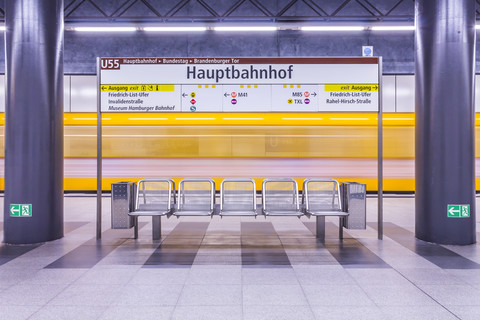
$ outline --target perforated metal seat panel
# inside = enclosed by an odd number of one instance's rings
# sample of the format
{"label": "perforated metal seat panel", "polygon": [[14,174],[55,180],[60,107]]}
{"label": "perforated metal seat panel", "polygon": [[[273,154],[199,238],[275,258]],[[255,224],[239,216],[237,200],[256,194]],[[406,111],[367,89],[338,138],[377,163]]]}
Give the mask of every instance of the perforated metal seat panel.
{"label": "perforated metal seat panel", "polygon": [[296,211],[292,210],[293,211],[264,211],[264,214],[267,216],[298,216],[298,217],[303,215],[305,214],[301,211],[300,210]]}
{"label": "perforated metal seat panel", "polygon": [[138,211],[130,212],[129,215],[132,216],[163,216],[168,214],[172,211],[171,210],[161,211],[156,211],[158,210],[152,211],[145,211],[141,210],[143,211]]}
{"label": "perforated metal seat panel", "polygon": [[299,217],[303,215],[303,213],[300,209],[298,198],[298,184],[294,179],[288,178],[276,178],[274,179],[266,179],[263,181],[262,196],[263,203],[262,204],[263,213],[267,216],[295,216]]}
{"label": "perforated metal seat panel", "polygon": [[348,216],[348,213],[340,211],[316,211],[306,210],[306,213],[313,216]]}
{"label": "perforated metal seat panel", "polygon": [[213,211],[209,211],[191,210],[183,210],[181,211],[175,211],[174,214],[176,216],[211,216],[213,213]]}
{"label": "perforated metal seat panel", "polygon": [[179,183],[178,192],[178,209],[173,214],[176,216],[205,216],[212,215],[214,210],[215,188],[214,180],[208,179],[184,179]]}
{"label": "perforated metal seat panel", "polygon": [[303,186],[303,194],[302,201],[305,205],[305,211],[307,215],[318,216],[348,216],[348,213],[342,211],[342,207],[339,184],[335,179],[305,179]]}
{"label": "perforated metal seat panel", "polygon": [[221,184],[220,197],[220,210],[219,214],[222,216],[257,216],[256,207],[256,185],[253,179],[224,179]]}
{"label": "perforated metal seat panel", "polygon": [[172,211],[172,204],[175,200],[175,189],[173,180],[169,179],[143,179],[138,182],[136,197],[135,210],[128,214],[132,216],[159,216],[166,215]]}

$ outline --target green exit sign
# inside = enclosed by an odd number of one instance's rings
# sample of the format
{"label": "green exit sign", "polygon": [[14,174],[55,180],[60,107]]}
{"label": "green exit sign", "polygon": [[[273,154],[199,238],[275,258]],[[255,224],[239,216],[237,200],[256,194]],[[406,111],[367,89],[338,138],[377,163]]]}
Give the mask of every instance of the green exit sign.
{"label": "green exit sign", "polygon": [[466,218],[470,217],[470,205],[449,205],[451,204],[447,205],[447,217],[456,218]]}
{"label": "green exit sign", "polygon": [[32,205],[30,204],[10,204],[10,216],[13,217],[31,217],[32,215]]}

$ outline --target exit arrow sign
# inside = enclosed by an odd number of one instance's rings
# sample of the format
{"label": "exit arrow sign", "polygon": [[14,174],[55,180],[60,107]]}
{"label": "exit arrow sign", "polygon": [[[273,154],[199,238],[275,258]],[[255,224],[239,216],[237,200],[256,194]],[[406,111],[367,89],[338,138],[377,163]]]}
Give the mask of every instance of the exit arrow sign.
{"label": "exit arrow sign", "polygon": [[13,217],[31,217],[32,215],[32,205],[30,204],[10,204],[10,216]]}
{"label": "exit arrow sign", "polygon": [[453,205],[449,204],[448,206],[447,204],[447,217],[454,218],[466,218],[470,217],[470,205]]}

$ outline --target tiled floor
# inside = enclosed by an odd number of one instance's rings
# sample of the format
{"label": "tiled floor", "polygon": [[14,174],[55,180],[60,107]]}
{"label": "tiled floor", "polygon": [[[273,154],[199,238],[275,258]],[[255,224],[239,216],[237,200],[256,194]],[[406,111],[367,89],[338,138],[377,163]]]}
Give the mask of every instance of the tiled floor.
{"label": "tiled floor", "polygon": [[[81,195],[66,195],[65,200],[65,238],[53,242],[30,246],[0,246],[0,319],[259,319],[480,319],[480,252],[478,246],[442,246],[427,243],[414,239],[414,198],[407,196],[385,198],[385,236],[383,241],[377,240],[376,221],[376,198],[367,199],[368,225],[367,230],[345,230],[345,240],[338,241],[337,218],[327,219],[326,243],[317,242],[313,234],[315,222],[306,218],[200,218],[162,219],[162,231],[164,236],[161,241],[152,241],[150,218],[140,219],[139,240],[132,239],[133,230],[109,230],[110,197],[104,197],[104,219],[102,241],[95,241],[95,197]],[[0,223],[0,235],[3,239],[3,227]]]}

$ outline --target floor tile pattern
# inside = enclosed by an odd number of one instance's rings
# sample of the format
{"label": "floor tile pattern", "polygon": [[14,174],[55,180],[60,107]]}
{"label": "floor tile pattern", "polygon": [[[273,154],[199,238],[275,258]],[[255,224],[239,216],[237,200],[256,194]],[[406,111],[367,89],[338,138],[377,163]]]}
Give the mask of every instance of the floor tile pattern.
{"label": "floor tile pattern", "polygon": [[[276,319],[478,319],[480,312],[480,251],[477,244],[469,246],[446,246],[427,243],[414,238],[414,198],[406,196],[398,197],[390,196],[385,199],[385,232],[383,240],[377,240],[376,198],[367,198],[367,219],[369,223],[366,230],[345,230],[343,240],[338,239],[338,219],[327,217],[325,242],[318,241],[314,236],[315,222],[307,218],[277,217],[272,218],[232,217],[162,219],[162,240],[152,241],[151,219],[140,219],[139,239],[133,239],[133,230],[110,230],[110,198],[105,196],[102,240],[95,240],[95,197],[67,195],[65,199],[65,238],[46,243],[24,246],[0,245],[0,319]],[[0,216],[0,234],[3,238],[3,228]]]}

